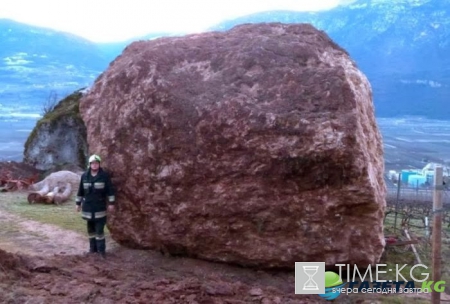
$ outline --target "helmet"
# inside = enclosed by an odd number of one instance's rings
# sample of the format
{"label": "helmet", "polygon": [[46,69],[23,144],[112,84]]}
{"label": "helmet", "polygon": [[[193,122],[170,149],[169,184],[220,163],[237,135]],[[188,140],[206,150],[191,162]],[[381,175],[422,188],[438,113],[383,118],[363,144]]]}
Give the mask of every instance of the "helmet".
{"label": "helmet", "polygon": [[95,154],[94,154],[90,156],[89,159],[89,163],[94,162],[94,161],[101,162],[101,160],[100,156],[99,156]]}

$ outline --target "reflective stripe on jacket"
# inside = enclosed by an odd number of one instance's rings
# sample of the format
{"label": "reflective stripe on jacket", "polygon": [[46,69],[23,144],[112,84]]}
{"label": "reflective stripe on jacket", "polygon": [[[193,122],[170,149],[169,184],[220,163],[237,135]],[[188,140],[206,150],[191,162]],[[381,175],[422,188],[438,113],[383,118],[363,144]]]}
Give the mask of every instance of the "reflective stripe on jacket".
{"label": "reflective stripe on jacket", "polygon": [[77,205],[82,205],[82,217],[86,219],[91,219],[100,218],[106,216],[107,201],[111,204],[115,204],[115,193],[109,174],[101,168],[95,176],[92,176],[90,169],[82,175],[77,195],[76,202]]}

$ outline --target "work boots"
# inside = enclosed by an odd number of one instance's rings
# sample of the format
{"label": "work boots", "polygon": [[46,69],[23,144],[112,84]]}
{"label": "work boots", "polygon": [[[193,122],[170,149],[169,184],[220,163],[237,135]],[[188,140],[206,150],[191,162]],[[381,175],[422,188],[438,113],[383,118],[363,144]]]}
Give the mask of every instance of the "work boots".
{"label": "work boots", "polygon": [[97,239],[96,242],[97,249],[99,254],[104,258],[106,257],[105,251],[106,249],[106,245],[104,237],[103,239]]}
{"label": "work boots", "polygon": [[98,252],[97,245],[95,237],[91,237],[93,238],[89,238],[89,245],[90,245],[88,253],[89,254],[97,253]]}

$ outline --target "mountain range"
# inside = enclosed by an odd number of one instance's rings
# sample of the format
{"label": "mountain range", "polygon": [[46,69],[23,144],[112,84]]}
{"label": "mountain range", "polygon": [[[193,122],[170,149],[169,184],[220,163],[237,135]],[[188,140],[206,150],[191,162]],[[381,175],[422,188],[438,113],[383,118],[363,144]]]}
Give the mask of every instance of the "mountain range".
{"label": "mountain range", "polygon": [[5,106],[22,112],[28,110],[33,112],[33,105],[43,104],[50,95],[70,93],[81,86],[88,86],[107,65],[106,59],[96,44],[71,34],[63,33],[48,29],[26,25],[9,20],[1,19],[0,24],[0,79],[0,103]]}
{"label": "mountain range", "polygon": [[[260,13],[222,22],[209,30],[222,31],[244,23],[274,22],[293,23],[311,23],[317,28],[326,32],[335,42],[348,51],[353,60],[367,76],[372,86],[377,117],[390,117],[410,115],[417,115],[438,119],[448,119],[450,112],[447,99],[450,94],[450,21],[449,0],[359,0],[327,11],[313,12],[273,11]],[[0,18],[0,100],[0,104],[25,105],[38,105],[44,102],[52,91],[64,95],[89,85],[128,44],[135,40],[148,39],[170,35],[165,33],[151,33],[147,36],[116,43],[97,44],[73,35],[48,29],[31,26]]]}
{"label": "mountain range", "polygon": [[264,12],[224,22],[214,27],[215,30],[226,30],[236,25],[244,23],[272,22],[295,23],[310,23],[327,34],[342,47],[347,50],[360,69],[365,73],[372,85],[376,114],[380,117],[389,117],[407,115],[415,115],[438,119],[450,119],[449,99],[450,95],[450,28],[450,0],[360,0],[331,10],[312,13],[284,11]]}

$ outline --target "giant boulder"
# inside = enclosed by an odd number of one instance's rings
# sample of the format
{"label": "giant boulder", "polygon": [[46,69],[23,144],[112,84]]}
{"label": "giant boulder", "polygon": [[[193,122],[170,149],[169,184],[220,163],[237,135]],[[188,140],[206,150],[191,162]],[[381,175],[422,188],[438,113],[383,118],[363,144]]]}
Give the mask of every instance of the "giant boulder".
{"label": "giant boulder", "polygon": [[370,84],[346,52],[337,45],[325,34],[306,24],[258,24],[238,26],[227,32],[214,32],[131,43],[96,81],[90,92],[81,100],[80,110],[86,125],[90,152],[104,156],[104,165],[112,172],[117,191],[118,209],[109,216],[109,227],[113,238],[121,244],[141,248],[156,249],[211,260],[253,266],[293,268],[296,261],[325,261],[329,266],[338,263],[353,263],[366,266],[379,260],[384,247],[383,226],[385,195],[382,141],[375,121]]}

